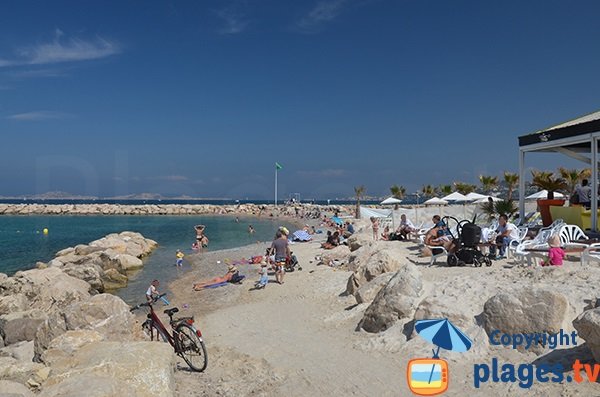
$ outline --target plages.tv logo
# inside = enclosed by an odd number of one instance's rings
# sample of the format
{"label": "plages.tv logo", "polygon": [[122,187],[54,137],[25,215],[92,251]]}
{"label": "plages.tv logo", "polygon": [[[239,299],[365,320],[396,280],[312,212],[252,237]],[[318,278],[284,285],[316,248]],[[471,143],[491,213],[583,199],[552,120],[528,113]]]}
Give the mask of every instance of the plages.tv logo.
{"label": "plages.tv logo", "polygon": [[444,360],[439,358],[439,354],[440,348],[456,352],[465,352],[470,349],[472,342],[465,334],[456,327],[446,318],[436,319],[418,320],[415,324],[415,329],[420,336],[429,342],[437,346],[437,350],[432,349],[433,354],[433,358],[418,358],[410,360],[407,367],[407,378],[408,386],[413,394],[423,396],[430,396],[444,393],[448,389],[449,379],[449,372],[448,363]]}

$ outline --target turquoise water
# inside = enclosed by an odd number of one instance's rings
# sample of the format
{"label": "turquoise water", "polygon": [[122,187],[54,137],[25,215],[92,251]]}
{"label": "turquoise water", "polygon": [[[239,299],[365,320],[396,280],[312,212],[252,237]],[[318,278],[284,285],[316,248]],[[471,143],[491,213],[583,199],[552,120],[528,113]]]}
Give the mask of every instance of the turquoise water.
{"label": "turquoise water", "polygon": [[[190,270],[189,264],[185,263],[182,271],[175,268],[175,250],[180,249],[186,254],[192,254],[191,245],[195,240],[194,224],[206,224],[206,234],[210,240],[209,250],[227,249],[273,239],[276,228],[283,222],[267,218],[241,218],[238,224],[232,217],[214,216],[0,216],[0,272],[9,274],[34,267],[37,261],[47,262],[52,259],[57,251],[70,246],[85,244],[109,234],[128,230],[137,232],[158,242],[159,246],[152,255],[144,259],[145,265],[143,270],[130,277],[129,286],[117,294],[130,301],[144,297],[145,288],[154,277],[160,279],[163,285],[177,276],[178,272]],[[251,235],[247,232],[249,223],[253,226],[256,232]],[[46,236],[41,231],[48,227],[49,232]]]}

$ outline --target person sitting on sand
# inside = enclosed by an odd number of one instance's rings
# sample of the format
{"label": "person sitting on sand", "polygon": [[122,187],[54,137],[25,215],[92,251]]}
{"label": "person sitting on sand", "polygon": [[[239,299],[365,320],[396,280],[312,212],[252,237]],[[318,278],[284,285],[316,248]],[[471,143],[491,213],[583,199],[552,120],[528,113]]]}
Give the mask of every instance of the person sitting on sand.
{"label": "person sitting on sand", "polygon": [[288,257],[290,256],[290,249],[288,243],[288,232],[286,228],[282,227],[277,231],[274,241],[271,246],[271,252],[274,253],[275,268],[275,272],[276,280],[279,284],[283,284],[285,282],[283,280],[285,272],[284,268]]}
{"label": "person sitting on sand", "polygon": [[329,235],[326,242],[321,245],[321,248],[326,249],[332,249],[340,245],[340,236],[338,231],[335,231],[335,232]]}
{"label": "person sitting on sand", "polygon": [[389,226],[385,226],[384,230],[381,235],[381,239],[385,241],[389,241],[390,239],[391,233],[390,235],[390,230]]}
{"label": "person sitting on sand", "polygon": [[558,234],[553,234],[548,240],[549,249],[548,256],[545,260],[540,263],[541,266],[563,266],[563,260],[566,255],[564,249],[561,248],[561,243],[560,238]]}
{"label": "person sitting on sand", "polygon": [[209,286],[217,284],[226,282],[230,282],[236,273],[238,273],[238,269],[233,265],[229,265],[228,271],[224,276],[220,277],[216,277],[212,279],[197,283],[193,284],[193,289],[197,291]]}
{"label": "person sitting on sand", "polygon": [[401,221],[399,226],[397,232],[402,238],[403,239],[407,239],[409,234],[414,232],[417,230],[416,229],[413,223],[407,218],[405,214],[401,214]]}
{"label": "person sitting on sand", "polygon": [[342,234],[344,238],[348,238],[354,234],[355,232],[355,230],[352,224],[348,221],[347,220],[344,226]]}

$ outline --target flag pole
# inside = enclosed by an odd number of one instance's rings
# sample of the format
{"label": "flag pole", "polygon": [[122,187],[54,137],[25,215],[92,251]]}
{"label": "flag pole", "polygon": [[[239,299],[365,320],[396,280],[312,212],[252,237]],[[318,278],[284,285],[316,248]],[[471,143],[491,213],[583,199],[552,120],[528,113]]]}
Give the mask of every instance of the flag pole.
{"label": "flag pole", "polygon": [[276,165],[275,170],[275,199],[274,203],[276,207],[277,205],[277,176],[278,170]]}

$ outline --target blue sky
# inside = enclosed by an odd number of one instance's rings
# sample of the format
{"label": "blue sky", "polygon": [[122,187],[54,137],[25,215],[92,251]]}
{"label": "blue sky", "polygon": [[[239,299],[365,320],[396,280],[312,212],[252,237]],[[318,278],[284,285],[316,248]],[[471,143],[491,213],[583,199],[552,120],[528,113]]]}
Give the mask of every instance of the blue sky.
{"label": "blue sky", "polygon": [[[280,173],[280,193],[301,192],[303,197],[331,198],[351,195],[353,185],[364,184],[370,194],[384,195],[391,184],[402,184],[412,192],[425,183],[474,182],[478,175],[517,169],[517,136],[600,109],[600,55],[598,51],[600,2],[594,1],[526,1],[275,0],[44,2],[20,1],[0,4],[0,195],[18,195],[60,190],[81,194],[107,196],[146,192],[207,197],[271,198],[275,160],[285,167]],[[559,155],[531,157],[531,165],[542,168],[574,164]]]}

